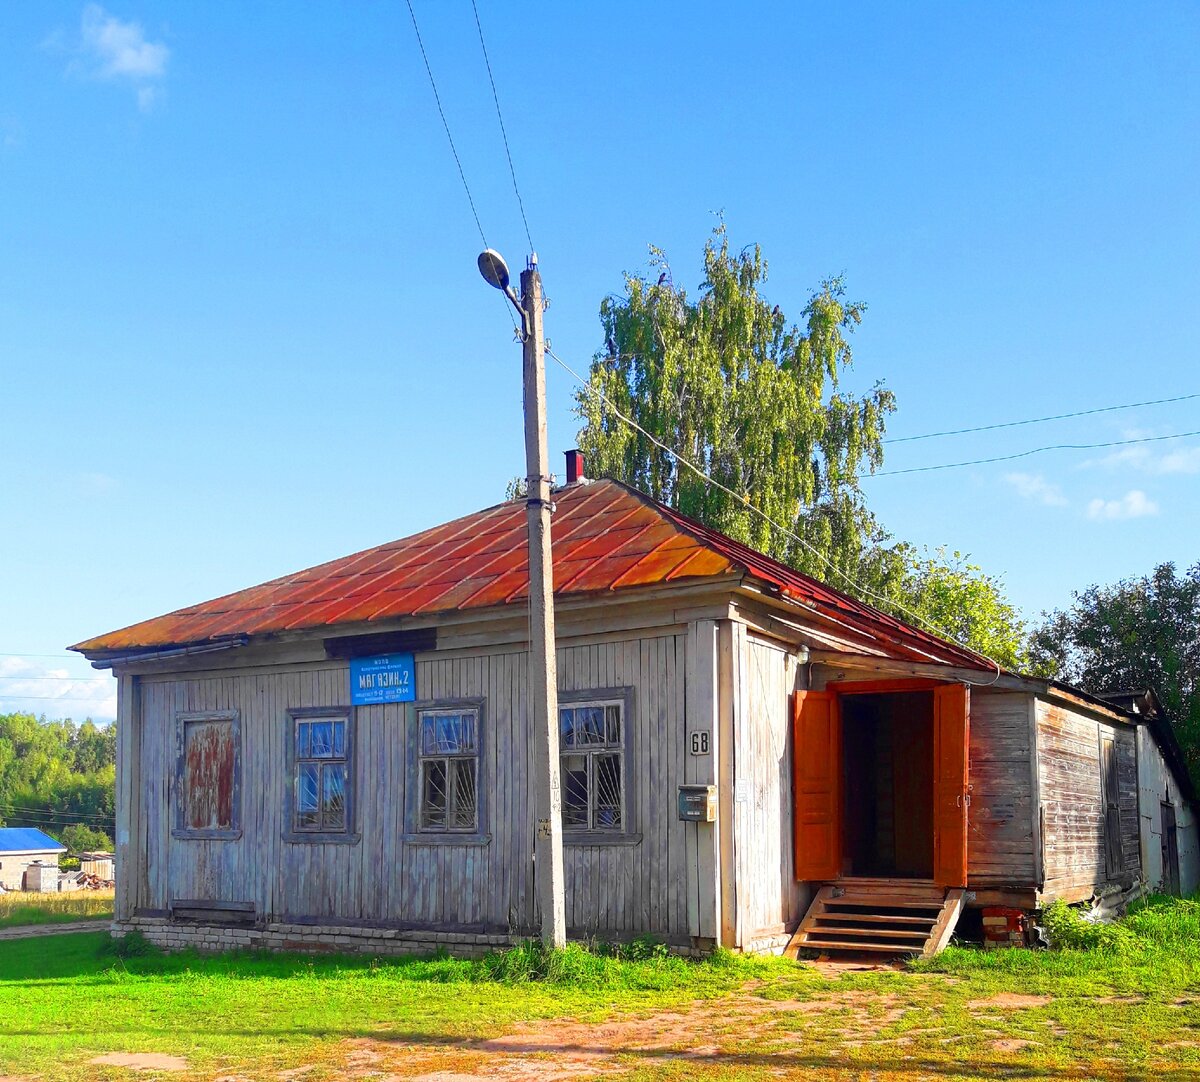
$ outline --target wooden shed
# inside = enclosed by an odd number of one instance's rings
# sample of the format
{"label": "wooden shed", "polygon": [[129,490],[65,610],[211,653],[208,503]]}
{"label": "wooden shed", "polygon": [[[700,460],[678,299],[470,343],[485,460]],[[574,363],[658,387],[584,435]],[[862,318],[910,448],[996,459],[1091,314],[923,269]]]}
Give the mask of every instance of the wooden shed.
{"label": "wooden shed", "polygon": [[[861,604],[611,480],[582,480],[555,491],[554,550],[567,919],[570,935],[619,940],[650,933],[680,951],[784,949],[802,943],[924,952],[944,943],[963,907],[1002,904],[1032,909],[1055,897],[1077,898],[1139,877],[1138,714],[1063,686],[996,671],[988,660]],[[440,946],[475,953],[534,933],[532,744],[527,696],[528,583],[523,503],[509,502],[385,545],[83,642],[74,647],[119,677],[116,935],[136,928],[159,944],[396,952]],[[712,787],[711,815],[680,812],[688,787]]]}

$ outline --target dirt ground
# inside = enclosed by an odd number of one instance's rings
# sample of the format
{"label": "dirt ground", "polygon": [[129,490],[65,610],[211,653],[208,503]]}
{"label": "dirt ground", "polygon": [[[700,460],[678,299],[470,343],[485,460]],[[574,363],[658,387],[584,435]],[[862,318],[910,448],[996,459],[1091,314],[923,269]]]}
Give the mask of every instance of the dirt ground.
{"label": "dirt ground", "polygon": [[[897,996],[862,990],[831,991],[811,999],[781,1000],[762,998],[751,984],[741,994],[716,1000],[696,1001],[682,1009],[598,1023],[559,1019],[522,1023],[496,1038],[425,1043],[360,1038],[341,1041],[333,1060],[279,1073],[280,1081],[302,1080],[310,1074],[323,1078],[331,1067],[338,1078],[399,1082],[562,1082],[619,1075],[650,1064],[682,1073],[702,1065],[736,1071],[750,1059],[762,1066],[774,1060],[780,1074],[788,1074],[813,1053],[813,1030],[820,1030],[842,1049],[874,1048],[902,1056],[905,1047],[939,1032],[938,1025],[909,1029],[900,1037],[885,1038],[879,1032],[919,1008],[904,1005]],[[973,1008],[994,1012],[1019,1012],[1050,1003],[1052,997],[1006,994],[970,1003]],[[1007,1037],[997,1031],[987,1050],[1005,1056],[1037,1046],[1037,1041]],[[239,1075],[228,1075],[215,1082],[251,1082]],[[931,1038],[944,1045],[961,1038]]]}

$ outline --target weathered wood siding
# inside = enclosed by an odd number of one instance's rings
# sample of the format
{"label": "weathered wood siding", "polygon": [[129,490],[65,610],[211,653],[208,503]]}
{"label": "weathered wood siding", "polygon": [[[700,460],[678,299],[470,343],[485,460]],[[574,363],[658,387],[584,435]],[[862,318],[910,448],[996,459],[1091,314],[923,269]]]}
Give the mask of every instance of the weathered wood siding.
{"label": "weathered wood siding", "polygon": [[[138,678],[135,722],[122,737],[122,751],[136,758],[137,770],[122,769],[121,784],[135,798],[120,819],[132,842],[123,852],[127,909],[164,910],[178,898],[251,902],[267,918],[296,917],[527,931],[536,927],[532,866],[533,794],[529,781],[534,755],[526,705],[526,654],[521,650],[417,656],[417,693],[420,699],[482,698],[485,702],[480,785],[486,788],[485,845],[405,843],[406,704],[356,707],[353,768],[358,842],[329,844],[283,841],[287,775],[288,709],[346,707],[349,694],[346,662]],[[559,648],[557,669],[562,690],[631,687],[633,708],[627,723],[627,803],[638,844],[566,845],[567,923],[577,933],[651,932],[678,941],[689,936],[685,883],[687,827],[674,814],[675,787],[684,775],[685,634],[667,634]],[[229,840],[172,837],[177,718],[180,714],[237,710],[240,720],[241,836]]]}
{"label": "weathered wood siding", "polygon": [[971,889],[1030,888],[1036,886],[1034,784],[1032,758],[1033,725],[1032,721],[1033,695],[1023,692],[995,691],[972,687],[970,702],[969,780],[971,801],[968,813],[968,884]]}
{"label": "weathered wood siding", "polygon": [[[1037,702],[1037,753],[1043,859],[1045,871],[1044,901],[1060,897],[1073,901],[1088,896],[1093,890],[1110,882],[1130,882],[1141,870],[1138,830],[1138,791],[1135,732],[1130,726],[1101,719],[1062,705],[1041,700]],[[1107,834],[1100,744],[1110,738],[1115,748],[1119,811],[1119,869],[1111,876],[1107,869]]]}
{"label": "weathered wood siding", "polygon": [[1167,877],[1163,859],[1163,804],[1170,804],[1174,810],[1179,871],[1179,890],[1185,897],[1200,888],[1200,829],[1195,810],[1182,796],[1179,782],[1159,748],[1149,724],[1141,724],[1137,731],[1137,757],[1139,790],[1141,854],[1144,878],[1153,888],[1161,888]]}
{"label": "weathered wood siding", "polygon": [[793,840],[792,736],[791,703],[797,677],[795,655],[776,645],[747,633],[744,625],[735,625],[735,757],[734,830],[737,910],[737,945],[747,947],[793,928],[801,920],[809,902],[809,887],[795,882]]}

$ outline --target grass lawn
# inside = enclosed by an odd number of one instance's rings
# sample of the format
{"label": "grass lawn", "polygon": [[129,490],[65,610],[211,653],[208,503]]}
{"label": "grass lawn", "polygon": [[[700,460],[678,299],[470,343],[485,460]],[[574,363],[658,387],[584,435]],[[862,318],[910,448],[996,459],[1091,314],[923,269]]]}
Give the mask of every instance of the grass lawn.
{"label": "grass lawn", "polygon": [[[350,1078],[502,1079],[583,1078],[616,1072],[633,1079],[845,1079],[1142,1078],[1165,1082],[1200,1079],[1200,903],[1155,900],[1088,949],[986,953],[962,948],[901,970],[860,970],[723,956],[702,964],[655,957],[636,962],[596,957],[571,948],[547,979],[526,980],[529,956],[511,952],[485,963],[443,959],[386,961],[278,956],[113,955],[102,935],[85,934],[0,943],[0,1075],[49,1080],[103,1078],[260,1079],[298,1070],[304,1082]],[[91,1062],[106,1053],[161,1053],[180,1071],[159,1075]]]}
{"label": "grass lawn", "polygon": [[65,893],[8,892],[0,895],[0,929],[26,925],[108,919],[113,917],[114,890],[81,891]]}

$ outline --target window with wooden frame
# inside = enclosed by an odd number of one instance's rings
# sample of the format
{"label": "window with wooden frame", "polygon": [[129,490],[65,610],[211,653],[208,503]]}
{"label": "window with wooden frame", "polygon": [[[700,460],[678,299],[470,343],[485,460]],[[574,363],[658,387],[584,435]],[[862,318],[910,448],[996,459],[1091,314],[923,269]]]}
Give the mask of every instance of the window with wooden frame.
{"label": "window with wooden frame", "polygon": [[177,714],[176,721],[175,825],[171,833],[178,838],[209,839],[233,839],[241,836],[240,780],[241,776],[240,725],[237,710]]}
{"label": "window with wooden frame", "polygon": [[417,710],[417,783],[419,798],[417,829],[423,833],[452,833],[475,834],[479,829],[479,789],[480,709],[474,705],[421,708]]}
{"label": "window with wooden frame", "polygon": [[616,836],[629,834],[628,798],[629,694],[627,689],[607,689],[602,691],[561,693],[559,699],[560,782],[562,797],[562,822],[564,837]]}
{"label": "window with wooden frame", "polygon": [[352,714],[349,708],[322,709],[308,708],[288,711],[288,763],[291,783],[284,838],[294,841],[356,841],[358,836],[353,833],[353,788],[354,784]]}

